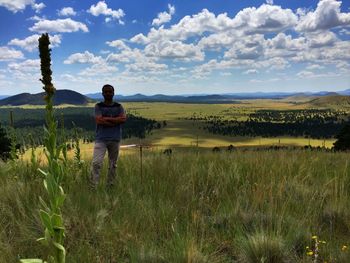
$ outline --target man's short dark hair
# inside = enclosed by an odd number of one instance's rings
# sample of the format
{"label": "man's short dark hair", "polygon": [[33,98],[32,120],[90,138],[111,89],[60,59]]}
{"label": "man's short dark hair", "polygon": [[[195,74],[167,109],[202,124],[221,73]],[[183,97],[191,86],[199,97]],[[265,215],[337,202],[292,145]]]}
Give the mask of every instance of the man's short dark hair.
{"label": "man's short dark hair", "polygon": [[102,92],[105,88],[111,88],[114,92],[114,87],[113,86],[109,84],[105,84],[102,88]]}

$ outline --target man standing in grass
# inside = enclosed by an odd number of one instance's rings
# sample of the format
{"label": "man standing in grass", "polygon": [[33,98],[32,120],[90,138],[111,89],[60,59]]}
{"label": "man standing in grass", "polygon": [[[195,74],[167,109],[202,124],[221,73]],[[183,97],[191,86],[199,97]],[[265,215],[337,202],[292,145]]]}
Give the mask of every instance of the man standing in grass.
{"label": "man standing in grass", "polygon": [[91,181],[92,186],[96,187],[99,181],[100,173],[106,151],[108,151],[109,166],[108,170],[107,183],[108,186],[113,186],[116,175],[116,166],[119,153],[119,149],[122,136],[122,125],[126,120],[126,115],[122,105],[113,101],[114,91],[114,86],[107,84],[102,87],[102,94],[104,98],[104,101],[96,104],[95,107],[96,134],[95,141],[92,164]]}

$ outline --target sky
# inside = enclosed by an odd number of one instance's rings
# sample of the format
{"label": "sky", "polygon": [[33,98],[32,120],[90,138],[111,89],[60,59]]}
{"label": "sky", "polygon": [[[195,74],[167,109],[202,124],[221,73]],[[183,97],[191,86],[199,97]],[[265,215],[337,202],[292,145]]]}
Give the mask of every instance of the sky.
{"label": "sky", "polygon": [[104,0],[65,1],[29,0],[0,0],[0,95],[12,95],[24,92],[38,93],[43,91],[40,79],[40,63],[38,51],[38,39],[42,33],[49,33],[52,51],[51,55],[54,86],[58,89],[68,89],[77,91],[83,94],[100,92],[103,85],[108,83],[114,86],[117,94],[128,95],[139,93],[148,95],[157,94],[207,94],[253,92],[297,92],[340,91],[350,88],[350,1],[324,0],[317,1],[313,0],[185,0],[164,1],[158,0]]}

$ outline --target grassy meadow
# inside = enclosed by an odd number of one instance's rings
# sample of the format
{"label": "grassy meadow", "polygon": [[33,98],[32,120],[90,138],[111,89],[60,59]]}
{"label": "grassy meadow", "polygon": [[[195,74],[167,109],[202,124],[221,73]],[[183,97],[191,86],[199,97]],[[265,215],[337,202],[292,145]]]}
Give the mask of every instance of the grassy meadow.
{"label": "grassy meadow", "polygon": [[[318,262],[350,262],[350,208],[350,170],[348,153],[321,152],[296,150],[264,151],[241,150],[215,153],[204,149],[175,149],[171,155],[164,155],[161,150],[144,149],[141,174],[139,153],[136,148],[123,151],[118,164],[118,183],[111,189],[105,189],[106,163],[103,169],[101,186],[95,191],[88,187],[87,179],[89,175],[90,159],[86,159],[82,167],[69,160],[69,172],[62,182],[67,196],[63,210],[66,238],[67,262],[269,262],[316,262],[310,254],[315,251],[315,241],[318,241]],[[48,253],[45,246],[35,240],[42,235],[43,228],[40,222],[38,196],[45,198],[42,179],[29,162],[19,160],[0,165],[0,215],[0,262],[18,262],[18,258],[33,257],[44,257]]]}
{"label": "grassy meadow", "polygon": [[[349,153],[295,149],[269,150],[258,146],[317,146],[332,147],[334,139],[314,139],[291,137],[234,137],[212,134],[202,129],[201,123],[189,119],[193,114],[245,120],[248,114],[260,109],[288,110],[309,108],[306,104],[297,104],[282,100],[252,100],[234,104],[127,103],[122,103],[129,113],[167,123],[160,129],[155,129],[143,139],[131,138],[124,140],[122,144],[142,144],[150,147],[143,148],[142,165],[138,147],[122,148],[117,168],[118,178],[116,185],[111,188],[105,186],[107,163],[103,166],[101,183],[97,189],[90,189],[88,182],[90,171],[93,143],[80,143],[80,151],[83,162],[79,164],[74,161],[75,149],[68,151],[67,175],[62,179],[62,187],[67,195],[62,211],[65,229],[66,263],[94,262],[101,263],[124,262],[186,262],[191,263],[218,262],[241,262],[245,263],[266,262],[278,263],[283,262],[350,262],[350,176]],[[41,146],[34,150],[38,163],[32,163],[30,149],[17,160],[0,164],[0,262],[18,262],[22,258],[46,258],[49,252],[46,247],[35,240],[43,235],[44,230],[39,215],[39,196],[46,200],[48,198],[43,185],[43,179],[37,168],[47,170],[47,160]],[[172,155],[163,154],[164,148],[172,148]],[[231,144],[237,149],[231,152],[224,149]],[[211,152],[214,146],[222,147],[220,152]]]}

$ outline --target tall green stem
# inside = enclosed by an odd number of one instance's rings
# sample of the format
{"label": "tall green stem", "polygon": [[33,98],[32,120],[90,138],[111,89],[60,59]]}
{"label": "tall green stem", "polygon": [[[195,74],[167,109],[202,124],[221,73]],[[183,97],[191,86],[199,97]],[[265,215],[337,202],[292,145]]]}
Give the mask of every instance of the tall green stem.
{"label": "tall green stem", "polygon": [[[55,89],[51,81],[52,81],[51,74],[51,61],[49,45],[50,43],[48,34],[43,34],[39,39],[39,49],[41,64],[41,71],[42,77],[41,81],[44,85],[46,106],[46,122],[44,142],[45,149],[45,153],[48,163],[48,171],[39,170],[44,176],[44,184],[48,197],[48,201],[44,201],[40,196],[39,198],[42,208],[40,211],[40,217],[45,229],[45,233],[43,238],[37,239],[49,247],[49,253],[47,262],[54,263],[65,263],[64,232],[64,225],[61,211],[65,198],[65,194],[61,185],[63,179],[66,173],[65,165],[62,164],[59,156],[64,144],[57,146],[57,122],[55,119],[53,112],[53,98],[55,93]],[[31,258],[30,259],[22,260],[22,262],[33,262]]]}

